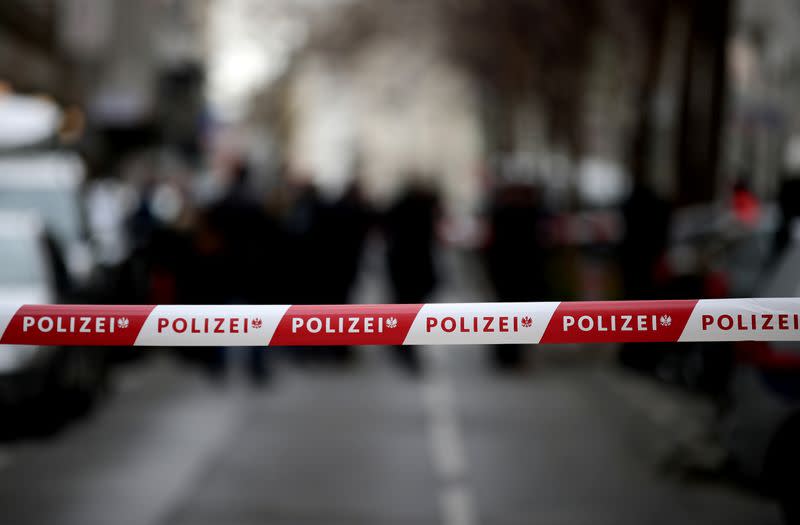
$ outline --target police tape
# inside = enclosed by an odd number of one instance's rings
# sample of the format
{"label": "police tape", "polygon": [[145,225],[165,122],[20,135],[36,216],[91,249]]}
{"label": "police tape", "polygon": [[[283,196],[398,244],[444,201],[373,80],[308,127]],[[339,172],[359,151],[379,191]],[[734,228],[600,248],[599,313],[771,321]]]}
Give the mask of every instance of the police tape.
{"label": "police tape", "polygon": [[0,305],[0,344],[71,346],[262,346],[524,344],[634,342],[796,341],[800,339],[800,298],[749,298],[745,299],[639,301],[411,304],[339,305]]}

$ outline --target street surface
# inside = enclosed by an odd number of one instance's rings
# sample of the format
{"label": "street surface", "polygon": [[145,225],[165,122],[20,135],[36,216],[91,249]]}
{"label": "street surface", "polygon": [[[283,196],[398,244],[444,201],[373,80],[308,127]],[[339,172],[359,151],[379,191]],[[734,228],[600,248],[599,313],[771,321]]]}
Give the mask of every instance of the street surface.
{"label": "street surface", "polygon": [[659,428],[634,404],[608,385],[605,364],[577,364],[556,354],[543,358],[527,373],[507,377],[491,374],[484,365],[483,348],[453,348],[426,353],[430,373],[418,381],[394,369],[382,349],[363,349],[359,362],[349,370],[281,368],[273,388],[260,391],[235,377],[225,385],[212,384],[199,373],[162,357],[125,372],[117,395],[93,417],[73,424],[53,439],[3,444],[0,460],[0,499],[4,524],[52,523],[89,525],[313,523],[460,524],[584,523],[779,524],[775,506],[734,486],[716,481],[693,481],[659,466]]}
{"label": "street surface", "polygon": [[[218,382],[161,354],[121,371],[114,396],[95,413],[48,439],[0,443],[0,524],[119,525],[388,524],[503,525],[530,524],[780,524],[775,504],[715,476],[688,476],[680,466],[680,449],[699,432],[697,418],[709,412],[652,386],[650,381],[615,370],[607,348],[563,346],[530,350],[534,358],[527,370],[508,374],[493,372],[487,365],[485,347],[426,348],[424,352],[425,373],[418,379],[396,367],[385,348],[362,348],[351,367],[297,367],[281,360],[270,387],[260,390],[244,379],[243,366],[232,366],[227,382]],[[368,258],[360,286],[359,302],[383,300],[379,274]],[[474,277],[444,284],[450,292],[435,299],[457,301],[477,296],[466,284],[479,281]],[[470,268],[453,259],[454,275],[470,275]]]}

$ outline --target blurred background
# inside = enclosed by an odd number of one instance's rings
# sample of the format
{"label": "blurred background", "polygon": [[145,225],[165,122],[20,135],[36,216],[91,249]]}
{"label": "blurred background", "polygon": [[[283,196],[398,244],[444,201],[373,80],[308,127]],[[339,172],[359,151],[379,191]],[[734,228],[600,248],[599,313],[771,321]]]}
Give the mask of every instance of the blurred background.
{"label": "blurred background", "polygon": [[[14,303],[229,304],[559,300],[797,296],[800,289],[800,86],[800,4],[795,0],[587,0],[580,2],[516,0],[1,0],[0,13],[0,301]],[[11,524],[350,524],[800,523],[800,343],[525,347],[144,349],[3,347],[0,351],[0,522]]]}

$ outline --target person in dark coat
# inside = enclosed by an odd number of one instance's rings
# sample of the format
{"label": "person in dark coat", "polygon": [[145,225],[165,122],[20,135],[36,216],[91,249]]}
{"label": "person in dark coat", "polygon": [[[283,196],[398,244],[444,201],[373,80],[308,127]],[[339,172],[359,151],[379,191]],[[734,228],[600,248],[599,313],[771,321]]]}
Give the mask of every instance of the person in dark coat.
{"label": "person in dark coat", "polygon": [[[316,187],[308,181],[290,181],[288,188],[288,201],[282,223],[282,229],[285,235],[286,245],[284,256],[286,262],[284,269],[282,282],[279,283],[282,304],[318,304],[327,294],[319,292],[325,285],[323,272],[324,268],[320,261],[327,263],[330,256],[319,259],[322,254],[319,248],[319,228],[322,205],[321,197]],[[327,353],[325,349],[298,346],[290,349],[287,354],[293,362],[303,365],[321,361]]]}
{"label": "person in dark coat", "polygon": [[[372,217],[360,195],[359,187],[354,182],[342,196],[330,202],[319,202],[312,227],[312,236],[315,270],[315,279],[317,286],[314,302],[322,304],[344,304],[348,302],[357,274],[363,252],[367,234],[372,222]],[[353,354],[351,348],[339,346],[326,349],[322,351],[335,362],[342,363],[349,361]]]}
{"label": "person in dark coat", "polygon": [[[670,298],[671,295],[680,293],[683,287],[672,282],[671,289],[667,289],[658,279],[659,269],[667,252],[671,210],[670,204],[642,182],[636,181],[630,195],[621,207],[625,226],[625,235],[620,246],[619,263],[625,299],[634,300]],[[644,348],[641,343],[625,343],[619,351],[619,359],[622,364],[640,370],[652,370],[658,363],[665,350],[657,346]]]}
{"label": "person in dark coat", "polygon": [[[528,184],[513,183],[503,186],[497,191],[489,212],[491,235],[486,252],[488,273],[495,290],[498,300],[506,302],[524,302],[544,300],[548,297],[545,261],[546,251],[541,232],[545,216],[539,202],[538,188]],[[498,345],[493,348],[490,356],[493,364],[500,368],[515,368],[523,363],[526,347],[519,345]]]}
{"label": "person in dark coat", "polygon": [[668,202],[657,195],[652,189],[640,182],[635,182],[632,192],[622,206],[622,212],[625,225],[625,235],[620,246],[620,263],[625,299],[655,299],[659,294],[658,284],[655,278],[659,263],[665,254],[667,248],[671,208]]}
{"label": "person in dark coat", "polygon": [[800,216],[800,178],[796,175],[791,178],[786,178],[782,181],[778,196],[778,202],[781,213],[781,217],[774,244],[773,251],[775,258],[779,257],[791,241],[793,224]]}
{"label": "person in dark coat", "polygon": [[[275,255],[281,253],[281,238],[276,222],[268,215],[260,202],[254,198],[249,188],[250,167],[243,161],[235,166],[228,192],[222,199],[207,209],[201,220],[195,240],[197,258],[192,265],[203,270],[203,275],[195,275],[204,281],[193,288],[198,302],[229,304],[269,304],[274,302],[271,283],[281,278],[277,265],[279,260]],[[271,376],[267,349],[263,347],[250,347],[248,351],[248,366],[252,380],[257,384],[264,384]],[[220,374],[225,370],[225,350],[217,349],[215,356],[209,360],[212,372]],[[207,289],[214,294],[214,298],[208,293],[197,294],[199,289]]]}
{"label": "person in dark coat", "polygon": [[[394,301],[398,303],[408,303],[415,304],[424,302],[435,287],[436,277],[434,258],[435,228],[438,210],[438,199],[434,193],[420,186],[416,186],[411,188],[394,203],[386,213],[383,222],[383,227],[385,235],[388,270]],[[421,372],[421,364],[417,350],[413,347],[395,347],[394,352],[399,362],[413,372]]]}

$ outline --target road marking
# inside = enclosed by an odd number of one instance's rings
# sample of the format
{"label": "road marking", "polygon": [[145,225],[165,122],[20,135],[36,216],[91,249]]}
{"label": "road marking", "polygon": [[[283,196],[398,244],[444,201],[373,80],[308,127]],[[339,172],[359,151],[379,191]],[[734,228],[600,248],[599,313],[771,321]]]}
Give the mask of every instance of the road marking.
{"label": "road marking", "polygon": [[443,522],[447,525],[473,525],[477,523],[477,519],[475,513],[471,495],[467,487],[462,484],[455,486],[445,487],[440,494],[443,518]]}
{"label": "road marking", "polygon": [[460,431],[457,421],[453,397],[453,389],[447,373],[447,354],[442,347],[427,347],[426,377],[422,384],[423,401],[428,425],[432,462],[441,484],[439,497],[443,524],[448,525],[477,525],[478,522],[471,492],[466,483],[468,464]]}
{"label": "road marking", "polygon": [[453,481],[462,478],[466,471],[466,460],[451,402],[450,387],[442,377],[439,380],[426,384],[424,388],[425,402],[428,419],[432,451],[432,457],[437,474],[444,480]]}
{"label": "road marking", "polygon": [[460,446],[460,440],[457,434],[458,430],[455,425],[441,420],[433,419],[430,423],[432,454],[435,465],[438,475],[446,481],[454,481],[458,480],[464,476],[466,469],[466,461]]}

